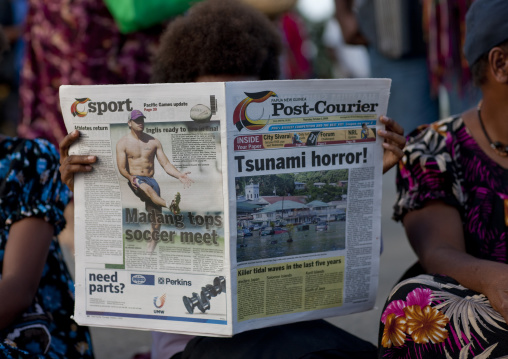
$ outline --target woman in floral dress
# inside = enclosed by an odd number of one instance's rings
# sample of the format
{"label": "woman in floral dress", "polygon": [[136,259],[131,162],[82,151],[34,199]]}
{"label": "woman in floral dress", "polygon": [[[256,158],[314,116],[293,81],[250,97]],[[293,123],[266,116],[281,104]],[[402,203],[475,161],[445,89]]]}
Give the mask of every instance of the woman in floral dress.
{"label": "woman in floral dress", "polygon": [[409,136],[404,158],[400,163],[397,184],[399,195],[395,208],[394,219],[402,221],[411,244],[420,262],[411,270],[411,274],[423,274],[402,281],[394,288],[387,301],[381,319],[379,343],[379,358],[497,358],[508,355],[508,192],[508,79],[508,2],[504,0],[475,0],[466,17],[467,30],[464,51],[471,68],[475,82],[482,90],[483,98],[478,107],[459,115],[418,129]]}

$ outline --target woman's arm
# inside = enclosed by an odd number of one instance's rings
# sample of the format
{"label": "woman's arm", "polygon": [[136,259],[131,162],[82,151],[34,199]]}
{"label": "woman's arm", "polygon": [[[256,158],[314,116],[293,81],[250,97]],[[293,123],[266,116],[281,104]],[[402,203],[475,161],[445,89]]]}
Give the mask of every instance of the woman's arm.
{"label": "woman's arm", "polygon": [[403,128],[394,120],[385,116],[380,116],[380,122],[385,125],[385,130],[378,130],[378,135],[384,138],[383,147],[384,152],[383,157],[383,173],[385,173],[396,164],[397,164],[404,154],[402,149],[405,147],[406,141],[405,137],[403,136],[404,132]]}
{"label": "woman's arm", "polygon": [[5,249],[2,273],[2,277],[0,281],[0,329],[3,329],[13,322],[16,317],[29,307],[32,302],[38,288],[44,266],[46,262],[50,244],[53,237],[54,229],[52,225],[40,218],[30,217],[21,220],[13,224],[10,229],[8,238]]}
{"label": "woman's arm", "polygon": [[508,323],[508,265],[501,263],[476,258],[466,253],[462,223],[458,210],[454,207],[447,205],[441,201],[431,201],[421,209],[412,211],[405,215],[403,222],[408,238],[422,265],[428,273],[442,274],[453,278],[465,287],[481,293],[487,296],[491,304],[504,318]]}

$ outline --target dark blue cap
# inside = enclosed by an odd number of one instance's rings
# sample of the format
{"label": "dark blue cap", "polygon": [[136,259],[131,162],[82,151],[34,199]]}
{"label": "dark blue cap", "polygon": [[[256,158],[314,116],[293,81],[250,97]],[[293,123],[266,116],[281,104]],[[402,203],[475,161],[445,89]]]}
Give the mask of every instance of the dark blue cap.
{"label": "dark blue cap", "polygon": [[483,55],[487,53],[494,47],[508,40],[508,0],[475,0],[469,9],[466,15],[466,32],[464,48],[464,53],[470,67]]}

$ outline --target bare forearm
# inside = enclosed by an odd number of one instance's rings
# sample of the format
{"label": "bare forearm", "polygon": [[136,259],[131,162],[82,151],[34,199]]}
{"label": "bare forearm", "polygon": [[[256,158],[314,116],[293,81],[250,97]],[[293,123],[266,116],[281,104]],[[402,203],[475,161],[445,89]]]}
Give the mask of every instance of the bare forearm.
{"label": "bare forearm", "polygon": [[36,292],[21,285],[19,280],[6,278],[2,278],[0,282],[0,303],[3,303],[0,306],[0,331],[8,326],[15,320],[17,316],[24,312],[32,302]]}
{"label": "bare forearm", "polygon": [[493,308],[500,312],[503,317],[508,321],[508,265],[474,257],[466,252],[465,239],[461,217],[457,209],[440,201],[429,201],[423,208],[409,212],[404,218],[403,222],[410,242],[422,265],[428,273],[442,274],[453,278],[465,287],[485,295],[489,300]]}
{"label": "bare forearm", "polygon": [[54,227],[52,225],[41,218],[34,217],[30,217],[19,220],[12,225],[9,231],[9,236],[5,248],[2,270],[2,277],[0,281],[0,329],[6,326],[30,305],[37,291],[47,258],[50,244],[53,239]]}
{"label": "bare forearm", "polygon": [[128,172],[126,168],[120,168],[119,166],[119,170],[120,174],[128,180],[131,181],[131,177],[132,177],[129,172]]}
{"label": "bare forearm", "polygon": [[179,178],[182,175],[180,171],[179,171],[168,161],[163,167],[166,173],[171,176],[175,178]]}
{"label": "bare forearm", "polygon": [[476,258],[463,252],[459,252],[452,249],[437,249],[427,256],[419,256],[423,266],[429,272],[443,274],[453,278],[458,281],[461,285],[484,295],[489,299],[491,306],[501,314],[508,323],[508,264]]}
{"label": "bare forearm", "polygon": [[485,293],[485,286],[488,282],[488,278],[493,278],[501,273],[508,273],[508,265],[501,263],[491,261],[477,258],[464,252],[458,251],[452,248],[440,248],[426,254],[428,255],[419,254],[420,261],[426,272],[433,274],[439,274],[446,275],[455,279],[462,285],[470,289],[481,293]]}

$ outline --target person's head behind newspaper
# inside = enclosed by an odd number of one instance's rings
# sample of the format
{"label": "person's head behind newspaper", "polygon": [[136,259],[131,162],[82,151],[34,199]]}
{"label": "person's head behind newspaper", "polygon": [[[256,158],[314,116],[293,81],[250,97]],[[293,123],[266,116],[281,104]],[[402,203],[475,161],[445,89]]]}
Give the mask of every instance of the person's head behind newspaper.
{"label": "person's head behind newspaper", "polygon": [[486,82],[486,73],[488,66],[488,57],[491,50],[495,47],[501,47],[508,55],[508,0],[476,0],[470,7],[466,16],[466,33],[464,45],[464,53],[472,72],[474,82],[478,87]]}
{"label": "person's head behind newspaper", "polygon": [[158,52],[153,60],[153,69],[152,82],[164,83],[206,81],[208,77],[220,76],[226,79],[243,79],[260,80],[277,79],[279,75],[279,55],[281,51],[281,44],[279,35],[277,30],[264,14],[249,6],[233,0],[207,0],[192,7],[187,14],[172,21],[161,38]]}

